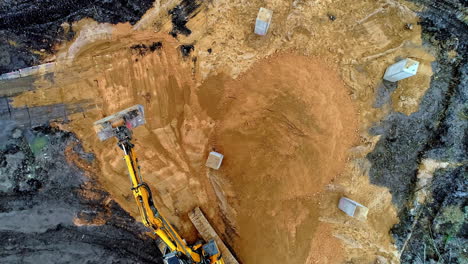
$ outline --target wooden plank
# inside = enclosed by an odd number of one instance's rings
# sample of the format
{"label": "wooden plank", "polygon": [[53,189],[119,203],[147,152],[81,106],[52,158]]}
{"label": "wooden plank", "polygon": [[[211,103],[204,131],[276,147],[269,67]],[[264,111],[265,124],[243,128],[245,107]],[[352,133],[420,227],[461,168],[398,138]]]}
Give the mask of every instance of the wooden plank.
{"label": "wooden plank", "polygon": [[198,206],[193,211],[189,213],[189,217],[192,222],[199,233],[205,241],[210,241],[208,240],[214,239],[218,247],[222,254],[223,259],[226,264],[239,264],[239,263],[221,239],[208,221]]}

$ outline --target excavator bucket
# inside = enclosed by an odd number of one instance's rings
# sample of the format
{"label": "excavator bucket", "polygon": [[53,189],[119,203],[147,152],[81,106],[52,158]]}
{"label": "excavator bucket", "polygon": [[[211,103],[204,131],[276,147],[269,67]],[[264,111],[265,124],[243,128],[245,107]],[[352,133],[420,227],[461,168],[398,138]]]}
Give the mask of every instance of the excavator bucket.
{"label": "excavator bucket", "polygon": [[117,113],[94,122],[94,128],[100,140],[103,141],[114,136],[115,136],[114,131],[115,128],[124,125],[129,129],[132,129],[141,125],[145,124],[144,111],[143,106],[138,104],[121,111]]}

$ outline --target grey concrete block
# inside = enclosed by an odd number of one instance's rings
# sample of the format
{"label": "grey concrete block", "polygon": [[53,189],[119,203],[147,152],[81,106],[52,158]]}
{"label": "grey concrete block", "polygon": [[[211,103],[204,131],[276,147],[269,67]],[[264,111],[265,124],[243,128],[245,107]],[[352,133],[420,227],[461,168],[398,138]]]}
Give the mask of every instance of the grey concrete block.
{"label": "grey concrete block", "polygon": [[412,76],[416,75],[418,69],[419,63],[419,62],[408,58],[403,60],[402,60],[388,67],[384,75],[384,79],[391,82],[395,82]]}
{"label": "grey concrete block", "polygon": [[255,33],[259,35],[266,35],[270,25],[272,17],[273,11],[270,10],[265,8],[260,8],[259,12],[256,19],[255,29]]}
{"label": "grey concrete block", "polygon": [[367,217],[368,209],[364,206],[348,198],[344,197],[342,197],[339,202],[339,206],[338,204],[339,209],[346,213],[348,215],[352,217],[355,217],[362,220],[366,218]]}

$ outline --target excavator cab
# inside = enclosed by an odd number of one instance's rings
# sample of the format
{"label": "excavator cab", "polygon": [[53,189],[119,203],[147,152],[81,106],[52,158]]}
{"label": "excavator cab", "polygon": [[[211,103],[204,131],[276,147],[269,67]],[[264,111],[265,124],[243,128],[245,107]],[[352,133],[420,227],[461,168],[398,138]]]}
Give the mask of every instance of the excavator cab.
{"label": "excavator cab", "polygon": [[[218,263],[221,259],[221,253],[215,241],[211,240],[205,244],[201,247],[203,256],[202,261],[203,264],[213,264]],[[164,264],[191,264],[186,261],[184,257],[179,253],[181,252],[173,251],[171,252],[167,246],[164,251],[164,256],[163,260]]]}
{"label": "excavator cab", "polygon": [[213,240],[211,240],[202,246],[203,256],[204,254],[205,258],[210,260],[210,263],[215,263],[222,259],[220,250],[219,249],[215,241]]}

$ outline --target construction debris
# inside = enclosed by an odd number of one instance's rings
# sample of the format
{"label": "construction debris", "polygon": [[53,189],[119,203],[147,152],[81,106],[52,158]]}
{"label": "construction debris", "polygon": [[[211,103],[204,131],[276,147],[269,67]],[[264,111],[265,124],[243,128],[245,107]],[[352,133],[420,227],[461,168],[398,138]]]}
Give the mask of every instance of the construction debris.
{"label": "construction debris", "polygon": [[385,71],[384,79],[391,82],[395,82],[412,76],[416,75],[418,69],[419,63],[420,62],[407,58],[396,63],[387,68],[386,73]]}
{"label": "construction debris", "polygon": [[256,19],[255,30],[255,34],[262,35],[266,35],[269,28],[272,17],[273,11],[265,8],[260,8],[259,12]]}
{"label": "construction debris", "polygon": [[356,218],[362,220],[366,219],[368,212],[368,208],[348,198],[342,197],[339,202],[339,206],[338,204],[339,209],[346,213],[348,215]]}
{"label": "construction debris", "polygon": [[213,151],[211,152],[210,152],[207,160],[205,165],[210,168],[217,170],[220,168],[222,161],[224,156],[221,154]]}

